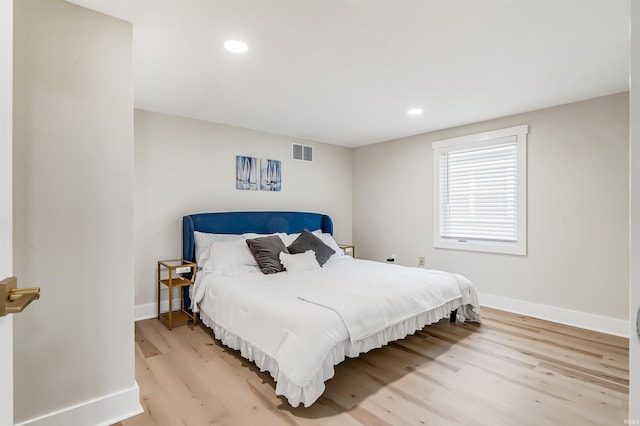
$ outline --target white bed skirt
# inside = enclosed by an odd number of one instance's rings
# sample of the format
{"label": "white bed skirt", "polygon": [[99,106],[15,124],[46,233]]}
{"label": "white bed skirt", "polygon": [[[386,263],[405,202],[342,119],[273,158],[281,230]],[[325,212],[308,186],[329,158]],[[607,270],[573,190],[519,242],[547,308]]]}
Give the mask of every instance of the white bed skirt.
{"label": "white bed skirt", "polygon": [[[364,339],[354,342],[347,339],[337,344],[325,358],[313,379],[306,383],[295,383],[281,373],[277,361],[270,356],[251,344],[217,324],[204,312],[200,312],[201,319],[204,324],[213,330],[215,338],[219,340],[225,345],[240,352],[241,356],[255,363],[262,372],[268,371],[276,382],[275,394],[285,396],[292,407],[296,407],[301,403],[306,407],[310,406],[321,396],[325,389],[324,382],[334,376],[334,366],[341,362],[347,357],[354,358],[373,349],[381,347],[392,341],[398,340],[442,319],[449,317],[450,313],[457,309],[464,310],[466,306],[462,306],[462,297],[448,302],[441,306],[407,319]],[[459,311],[459,317],[464,318],[463,312]]]}

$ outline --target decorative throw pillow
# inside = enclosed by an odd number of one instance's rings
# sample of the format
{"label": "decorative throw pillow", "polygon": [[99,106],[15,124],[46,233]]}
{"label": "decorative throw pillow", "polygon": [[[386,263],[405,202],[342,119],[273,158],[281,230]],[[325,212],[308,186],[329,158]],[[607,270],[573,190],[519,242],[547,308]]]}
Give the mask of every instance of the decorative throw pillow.
{"label": "decorative throw pillow", "polygon": [[287,248],[289,253],[293,254],[302,253],[308,250],[313,250],[317,260],[321,267],[335,252],[335,251],[324,243],[320,238],[309,231],[305,229],[295,241]]}
{"label": "decorative throw pillow", "polygon": [[279,255],[280,260],[288,273],[297,273],[307,271],[317,270],[321,268],[316,258],[314,250],[308,250],[303,253],[295,254],[287,254],[282,251]]}
{"label": "decorative throw pillow", "polygon": [[261,271],[265,274],[269,274],[281,272],[285,269],[284,268],[280,261],[279,256],[280,252],[288,253],[287,249],[280,237],[276,235],[261,237],[253,239],[247,239],[246,242],[256,261]]}
{"label": "decorative throw pillow", "polygon": [[320,229],[312,232],[313,234],[317,236],[329,247],[334,250],[335,254],[330,257],[330,259],[339,257],[344,255],[344,251],[340,248],[338,244],[330,233],[323,233]]}

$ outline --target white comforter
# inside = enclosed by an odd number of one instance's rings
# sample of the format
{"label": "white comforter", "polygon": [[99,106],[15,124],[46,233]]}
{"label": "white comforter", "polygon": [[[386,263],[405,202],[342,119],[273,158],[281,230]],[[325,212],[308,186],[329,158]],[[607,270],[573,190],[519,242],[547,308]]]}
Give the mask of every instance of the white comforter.
{"label": "white comforter", "polygon": [[241,351],[242,356],[254,362],[264,371],[269,371],[276,381],[276,393],[285,396],[292,406],[310,405],[324,392],[324,382],[333,376],[333,366],[341,362],[347,356],[352,357],[412,333],[449,315],[452,310],[458,309],[458,318],[479,321],[477,296],[474,288],[468,280],[460,275],[360,260],[345,256],[327,262],[322,269],[295,274],[283,273],[265,275],[260,272],[252,272],[236,276],[227,276],[214,272],[201,272],[192,290],[193,303],[198,304],[203,322],[214,330],[215,336],[228,346]]}

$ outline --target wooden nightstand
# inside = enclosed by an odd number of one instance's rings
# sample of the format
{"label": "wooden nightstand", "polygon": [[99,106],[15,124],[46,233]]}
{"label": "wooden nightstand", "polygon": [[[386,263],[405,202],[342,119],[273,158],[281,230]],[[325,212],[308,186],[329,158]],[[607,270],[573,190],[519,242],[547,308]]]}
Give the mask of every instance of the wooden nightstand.
{"label": "wooden nightstand", "polygon": [[[157,272],[158,312],[158,319],[166,325],[171,330],[175,322],[181,323],[185,323],[191,320],[197,324],[197,313],[191,314],[184,309],[184,299],[182,287],[192,285],[196,277],[197,267],[195,263],[180,259],[158,261]],[[161,285],[167,286],[169,293],[169,311],[161,314]],[[180,309],[173,310],[173,293],[174,288],[180,288]],[[186,279],[182,274],[192,274],[192,280]]]}
{"label": "wooden nightstand", "polygon": [[339,248],[342,249],[345,255],[350,255],[355,258],[355,246],[353,245],[343,244],[339,244]]}

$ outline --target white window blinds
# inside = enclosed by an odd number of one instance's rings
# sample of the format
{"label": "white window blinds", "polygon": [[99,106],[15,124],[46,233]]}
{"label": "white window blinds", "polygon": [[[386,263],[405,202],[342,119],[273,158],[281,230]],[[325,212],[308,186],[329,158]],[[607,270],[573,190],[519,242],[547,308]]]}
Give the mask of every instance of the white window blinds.
{"label": "white window blinds", "polygon": [[513,127],[437,141],[432,144],[434,152],[434,247],[439,248],[478,251],[507,254],[526,255],[527,186],[526,179],[528,125]]}
{"label": "white window blinds", "polygon": [[517,174],[517,140],[514,136],[483,142],[482,146],[463,149],[453,149],[440,153],[440,209],[440,237],[444,239],[465,240],[475,240],[516,243],[517,239],[517,193],[518,189]]}

